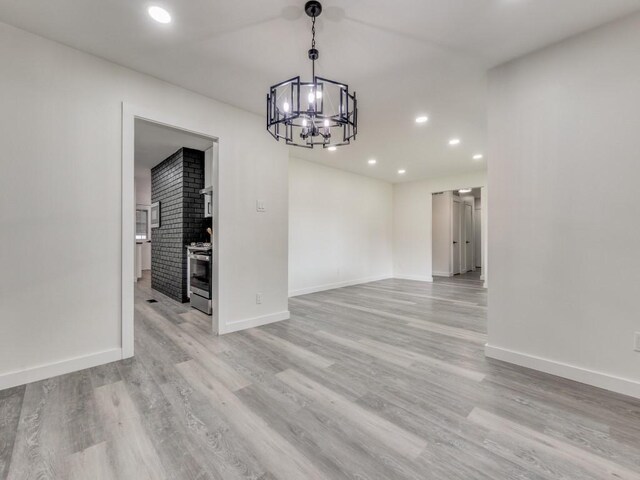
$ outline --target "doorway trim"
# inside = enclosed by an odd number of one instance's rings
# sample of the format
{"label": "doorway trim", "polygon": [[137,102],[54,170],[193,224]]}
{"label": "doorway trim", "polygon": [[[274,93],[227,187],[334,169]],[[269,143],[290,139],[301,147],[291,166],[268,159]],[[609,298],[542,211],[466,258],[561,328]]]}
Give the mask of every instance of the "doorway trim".
{"label": "doorway trim", "polygon": [[[121,327],[122,359],[133,357],[134,353],[134,314],[135,304],[134,300],[135,256],[135,212],[136,208],[135,187],[135,120],[139,119],[202,136],[210,138],[214,143],[219,145],[220,139],[212,132],[200,131],[183,118],[170,112],[151,109],[122,102],[122,153],[121,157],[122,167],[121,228]],[[217,307],[212,315],[212,322],[217,322]],[[216,278],[220,263],[216,261],[216,270],[214,274]],[[216,258],[218,258],[216,241]],[[217,201],[213,208],[217,208]],[[214,284],[218,288],[217,280]],[[219,160],[213,164],[218,165]]]}

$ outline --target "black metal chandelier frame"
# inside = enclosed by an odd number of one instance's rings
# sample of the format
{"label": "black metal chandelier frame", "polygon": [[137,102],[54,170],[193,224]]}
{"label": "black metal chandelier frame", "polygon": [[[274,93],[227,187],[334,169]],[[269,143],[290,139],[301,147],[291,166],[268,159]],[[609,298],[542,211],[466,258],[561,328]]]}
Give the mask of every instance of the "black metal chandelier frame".
{"label": "black metal chandelier frame", "polygon": [[[299,75],[270,87],[267,97],[267,130],[277,140],[284,139],[286,144],[306,148],[321,146],[325,148],[347,145],[356,138],[358,117],[356,93],[350,93],[347,84],[315,75],[315,61],[320,56],[315,46],[315,21],[323,9],[319,1],[311,0],[305,4],[305,11],[312,20],[312,43],[308,55],[312,63],[312,82],[302,82]],[[325,111],[325,90],[338,91],[337,99],[337,109],[333,111]],[[309,91],[305,109],[301,99],[304,91]]]}

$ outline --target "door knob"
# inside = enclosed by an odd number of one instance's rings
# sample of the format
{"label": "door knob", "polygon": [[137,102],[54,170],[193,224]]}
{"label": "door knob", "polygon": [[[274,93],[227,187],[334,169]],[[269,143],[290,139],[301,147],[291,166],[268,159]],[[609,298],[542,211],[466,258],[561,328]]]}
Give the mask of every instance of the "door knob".
{"label": "door knob", "polygon": [[457,244],[458,242],[457,241],[453,241],[453,244]]}
{"label": "door knob", "polygon": [[466,241],[466,244],[470,244],[471,242],[470,241]]}

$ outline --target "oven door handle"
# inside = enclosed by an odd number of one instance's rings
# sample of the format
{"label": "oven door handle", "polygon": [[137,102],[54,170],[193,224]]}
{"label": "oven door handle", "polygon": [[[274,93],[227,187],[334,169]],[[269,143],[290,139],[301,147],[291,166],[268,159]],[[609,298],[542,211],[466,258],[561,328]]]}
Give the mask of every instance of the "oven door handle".
{"label": "oven door handle", "polygon": [[209,256],[201,255],[195,255],[191,254],[190,253],[189,258],[194,259],[210,262],[210,258]]}

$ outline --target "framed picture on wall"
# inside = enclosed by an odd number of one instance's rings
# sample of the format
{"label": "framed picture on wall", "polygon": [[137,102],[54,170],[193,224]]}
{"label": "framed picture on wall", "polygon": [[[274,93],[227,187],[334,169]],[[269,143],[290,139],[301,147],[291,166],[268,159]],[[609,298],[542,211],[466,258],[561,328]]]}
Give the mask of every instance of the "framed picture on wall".
{"label": "framed picture on wall", "polygon": [[160,202],[156,202],[151,204],[150,211],[150,226],[151,228],[155,228],[160,227]]}

